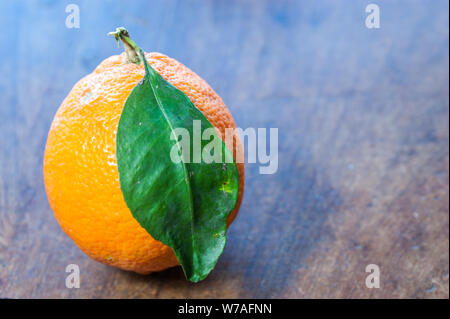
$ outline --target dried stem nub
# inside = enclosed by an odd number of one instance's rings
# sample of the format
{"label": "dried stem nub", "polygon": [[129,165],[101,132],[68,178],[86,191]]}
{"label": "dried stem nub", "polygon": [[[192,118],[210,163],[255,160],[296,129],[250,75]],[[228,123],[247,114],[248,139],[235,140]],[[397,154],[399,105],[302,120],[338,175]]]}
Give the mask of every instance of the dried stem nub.
{"label": "dried stem nub", "polygon": [[139,64],[141,63],[141,59],[145,58],[139,55],[141,55],[141,51],[134,41],[130,38],[128,31],[123,27],[119,27],[113,32],[109,32],[108,35],[110,35],[114,36],[120,48],[120,40],[123,42],[124,48],[127,55],[128,61],[128,62],[132,63]]}

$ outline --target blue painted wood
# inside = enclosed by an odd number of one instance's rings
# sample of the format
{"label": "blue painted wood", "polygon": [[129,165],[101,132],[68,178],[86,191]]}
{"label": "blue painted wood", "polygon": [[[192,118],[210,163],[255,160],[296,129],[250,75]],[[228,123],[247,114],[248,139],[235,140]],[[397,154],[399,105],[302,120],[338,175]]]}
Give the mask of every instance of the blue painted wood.
{"label": "blue painted wood", "polygon": [[[448,297],[449,233],[449,37],[448,1],[373,1],[381,7],[381,29],[367,29],[365,24],[367,1],[36,1],[20,0],[0,3],[0,205],[0,297],[167,297],[274,297],[421,298]],[[75,82],[95,68],[104,58],[121,52],[105,34],[119,26],[127,27],[134,39],[146,50],[162,52],[182,62],[200,75],[222,96],[240,127],[279,128],[279,169],[275,175],[261,175],[256,164],[246,165],[246,192],[240,214],[230,230],[226,249],[216,268],[206,280],[196,285],[186,282],[179,268],[148,276],[142,276],[110,268],[90,260],[62,232],[53,217],[47,202],[42,177],[42,160],[46,137],[53,115]],[[65,266],[71,263],[81,265],[82,289],[65,289]],[[365,287],[366,264],[379,264],[382,276],[381,289],[369,289]],[[70,3],[79,5],[81,17],[79,30],[65,28],[65,6]]]}

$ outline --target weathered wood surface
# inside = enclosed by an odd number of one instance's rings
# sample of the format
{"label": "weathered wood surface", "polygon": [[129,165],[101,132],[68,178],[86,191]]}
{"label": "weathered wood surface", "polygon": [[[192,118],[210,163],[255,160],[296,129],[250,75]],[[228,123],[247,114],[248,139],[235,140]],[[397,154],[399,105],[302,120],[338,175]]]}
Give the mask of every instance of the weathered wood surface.
{"label": "weathered wood surface", "polygon": [[[381,7],[381,29],[365,28],[365,1],[123,1],[121,5],[111,1],[72,1],[81,7],[81,29],[66,29],[65,1],[23,1],[0,2],[0,200],[0,297],[19,298],[173,298],[221,297],[332,298],[449,298],[449,21],[447,1],[375,1]],[[42,161],[46,135],[55,111],[74,83],[106,57],[120,52],[106,33],[121,25],[126,26],[135,39],[147,50],[163,52],[187,65],[207,80],[226,102],[240,127],[279,127],[279,171],[273,175],[260,175],[256,164],[247,164],[246,192],[240,214],[229,232],[229,242],[216,268],[206,280],[198,284],[187,283],[179,267],[147,277],[104,266],[86,257],[59,227],[48,205],[43,185]],[[65,266],[71,263],[79,264],[81,271],[81,289],[65,288]],[[365,288],[365,266],[372,263],[380,265],[381,289]]]}

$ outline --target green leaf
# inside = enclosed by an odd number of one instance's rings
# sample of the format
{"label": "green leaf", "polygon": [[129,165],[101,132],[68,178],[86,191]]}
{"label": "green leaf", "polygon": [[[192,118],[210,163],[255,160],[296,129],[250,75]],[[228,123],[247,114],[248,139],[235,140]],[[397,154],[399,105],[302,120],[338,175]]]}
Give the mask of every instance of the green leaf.
{"label": "green leaf", "polygon": [[[203,114],[196,108],[185,94],[166,81],[144,59],[145,77],[131,92],[124,106],[119,123],[116,142],[116,152],[121,190],[127,205],[138,222],[155,239],[160,241],[173,249],[188,279],[194,282],[204,279],[214,267],[223,251],[226,241],[226,222],[228,214],[236,206],[239,184],[239,174],[231,152],[220,139],[220,146],[224,159],[219,163],[207,163],[202,159],[200,163],[191,163],[192,159],[184,158],[178,163],[172,161],[170,154],[173,149],[181,151],[183,147],[178,139],[171,139],[175,128],[184,128],[190,132],[190,152],[194,158],[200,154],[193,154],[194,120],[201,122],[202,131],[213,127]],[[202,151],[211,140],[201,140]],[[219,138],[214,132],[212,138]]]}

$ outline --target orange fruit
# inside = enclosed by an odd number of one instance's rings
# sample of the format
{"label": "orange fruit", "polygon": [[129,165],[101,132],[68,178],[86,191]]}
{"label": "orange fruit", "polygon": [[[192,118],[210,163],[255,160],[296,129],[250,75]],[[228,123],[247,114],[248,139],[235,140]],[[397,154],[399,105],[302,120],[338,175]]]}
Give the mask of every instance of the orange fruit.
{"label": "orange fruit", "polygon": [[[117,56],[112,56],[103,61],[93,72],[82,79],[75,85],[58,110],[55,116],[49,132],[44,159],[44,181],[50,205],[58,222],[66,234],[75,241],[79,248],[92,258],[105,264],[145,274],[179,265],[173,250],[151,237],[132,215],[124,200],[120,186],[116,158],[116,135],[118,124],[124,104],[132,89],[144,76],[143,66],[127,62],[127,57],[124,53]],[[222,100],[205,81],[187,67],[175,60],[159,53],[146,53],[146,58],[152,67],[168,81],[187,95],[193,103],[224,136],[226,128],[235,128],[234,120]],[[228,226],[233,221],[239,209],[244,189],[244,163],[237,163],[240,176],[238,201],[235,209],[228,215]],[[238,137],[233,145],[227,145],[234,154],[243,147]]]}

